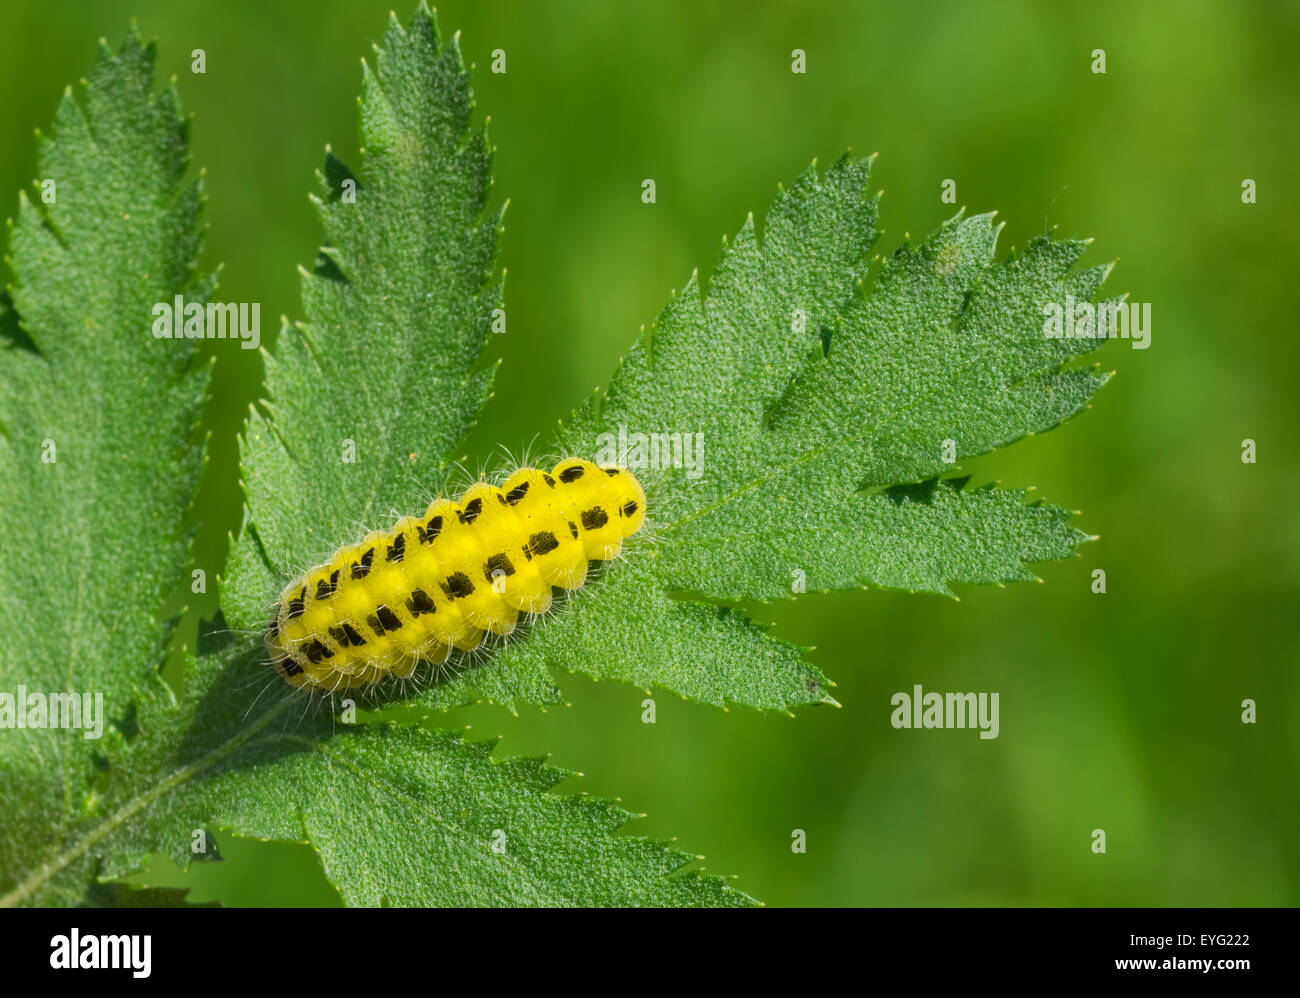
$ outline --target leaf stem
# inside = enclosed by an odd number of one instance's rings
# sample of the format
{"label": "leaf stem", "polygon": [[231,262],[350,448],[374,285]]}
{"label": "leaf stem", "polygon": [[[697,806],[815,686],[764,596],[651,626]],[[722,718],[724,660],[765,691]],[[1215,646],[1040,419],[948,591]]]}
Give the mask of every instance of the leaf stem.
{"label": "leaf stem", "polygon": [[14,907],[22,903],[53,876],[84,855],[94,846],[124,823],[171,791],[188,781],[234,751],[286,709],[290,701],[285,702],[267,711],[255,724],[242,730],[239,735],[187,766],[176,771],[148,791],[138,795],[67,850],[47,862],[11,891],[0,897],[0,908]]}

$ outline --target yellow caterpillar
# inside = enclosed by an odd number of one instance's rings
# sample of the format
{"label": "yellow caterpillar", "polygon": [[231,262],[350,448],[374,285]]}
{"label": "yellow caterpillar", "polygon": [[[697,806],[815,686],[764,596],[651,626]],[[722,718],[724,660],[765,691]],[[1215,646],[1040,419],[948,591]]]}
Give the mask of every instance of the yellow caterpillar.
{"label": "yellow caterpillar", "polygon": [[542,614],[551,607],[553,585],[572,591],[585,584],[589,561],[616,558],[625,538],[638,531],[645,518],[645,492],[627,469],[566,458],[550,474],[535,468],[519,468],[499,487],[480,482],[470,487],[459,502],[437,499],[421,517],[404,517],[389,531],[374,531],[358,544],[340,548],[329,561],[306,572],[284,590],[265,638],[276,671],[293,686],[336,690],[367,685],[388,676],[408,677],[419,661],[443,662],[454,649],[474,650],[488,633],[507,636],[515,627],[519,613]]}

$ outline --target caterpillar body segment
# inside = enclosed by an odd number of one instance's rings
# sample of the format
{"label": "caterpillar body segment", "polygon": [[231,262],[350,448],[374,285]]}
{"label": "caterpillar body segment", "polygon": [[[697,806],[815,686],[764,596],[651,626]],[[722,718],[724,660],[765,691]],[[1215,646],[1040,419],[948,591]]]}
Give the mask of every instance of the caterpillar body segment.
{"label": "caterpillar body segment", "polygon": [[515,630],[520,613],[539,616],[551,609],[554,587],[573,591],[585,583],[590,561],[613,559],[645,520],[645,494],[637,479],[626,469],[570,458],[550,470],[519,468],[499,486],[477,482],[457,501],[439,498],[420,517],[404,517],[391,530],[372,532],[359,543],[342,547],[326,562],[299,576],[283,591],[265,637],[274,668],[290,685],[333,691],[369,685],[389,676],[408,678],[420,661],[443,663],[454,650],[471,651],[489,634],[504,636]]}

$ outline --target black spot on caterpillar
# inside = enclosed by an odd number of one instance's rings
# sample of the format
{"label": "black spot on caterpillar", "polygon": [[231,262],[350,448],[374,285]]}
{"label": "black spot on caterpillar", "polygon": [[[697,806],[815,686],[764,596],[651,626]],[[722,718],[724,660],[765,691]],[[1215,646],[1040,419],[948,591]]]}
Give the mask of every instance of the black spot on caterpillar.
{"label": "black spot on caterpillar", "polygon": [[443,523],[441,516],[434,516],[429,520],[427,524],[417,524],[417,530],[420,542],[421,544],[430,544],[434,542],[441,532]]}
{"label": "black spot on caterpillar", "polygon": [[400,562],[403,560],[405,548],[405,534],[398,534],[394,541],[387,548],[386,559],[389,563]]}
{"label": "black spot on caterpillar", "polygon": [[505,553],[499,553],[488,557],[484,567],[484,573],[486,580],[490,583],[494,581],[495,576],[498,572],[505,576],[513,575],[515,570],[513,565]]}
{"label": "black spot on caterpillar", "polygon": [[463,572],[455,572],[447,577],[444,583],[441,583],[441,587],[449,600],[462,599],[471,595],[474,591],[474,585]]}
{"label": "black spot on caterpillar", "polygon": [[463,510],[457,513],[461,522],[467,524],[473,524],[482,513],[482,498],[475,498],[464,505]]}
{"label": "black spot on caterpillar", "polygon": [[369,573],[373,561],[374,551],[373,548],[366,551],[359,561],[353,563],[351,567],[351,577],[354,579],[360,579],[366,577]]}
{"label": "black spot on caterpillar", "polygon": [[529,488],[529,482],[524,482],[508,492],[504,494],[504,500],[508,505],[515,506],[526,496]]}

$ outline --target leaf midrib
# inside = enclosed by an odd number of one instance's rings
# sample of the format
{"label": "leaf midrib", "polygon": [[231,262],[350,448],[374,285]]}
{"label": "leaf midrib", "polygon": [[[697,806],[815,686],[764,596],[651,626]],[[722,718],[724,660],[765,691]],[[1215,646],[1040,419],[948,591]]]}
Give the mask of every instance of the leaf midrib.
{"label": "leaf midrib", "polygon": [[189,765],[176,770],[148,790],[131,799],[108,818],[90,831],[69,849],[49,860],[11,891],[0,897],[0,908],[12,907],[22,902],[60,871],[84,855],[100,841],[138,813],[178,787],[186,783],[241,747],[254,735],[282,713],[293,703],[287,700],[268,711],[250,727],[242,729],[241,733]]}

